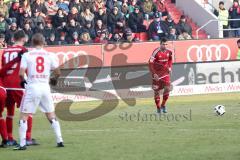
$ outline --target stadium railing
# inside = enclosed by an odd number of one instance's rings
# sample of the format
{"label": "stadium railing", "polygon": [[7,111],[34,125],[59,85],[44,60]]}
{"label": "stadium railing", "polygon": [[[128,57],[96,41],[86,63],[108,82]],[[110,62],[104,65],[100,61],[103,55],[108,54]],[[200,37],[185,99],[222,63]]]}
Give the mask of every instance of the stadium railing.
{"label": "stadium railing", "polygon": [[[217,29],[219,33],[219,36],[215,38],[223,38],[223,31],[229,31],[240,30],[240,28],[233,28],[223,29],[223,26],[221,22],[222,21],[224,20],[220,20],[216,19],[218,20],[214,19],[212,19],[208,21],[203,25],[196,30],[196,38],[199,39],[199,34],[200,30],[201,30],[207,26],[214,22],[217,22],[218,26]],[[229,19],[226,21],[240,21],[240,19]]]}

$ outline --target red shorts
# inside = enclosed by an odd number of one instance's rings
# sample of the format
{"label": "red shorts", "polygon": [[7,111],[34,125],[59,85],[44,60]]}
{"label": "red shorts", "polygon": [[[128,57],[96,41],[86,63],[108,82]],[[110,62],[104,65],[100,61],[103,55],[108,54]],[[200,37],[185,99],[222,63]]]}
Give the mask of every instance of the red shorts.
{"label": "red shorts", "polygon": [[170,86],[171,84],[170,76],[169,75],[163,78],[158,81],[154,80],[152,82],[152,89],[155,91],[159,91],[163,89],[164,89],[165,86]]}
{"label": "red shorts", "polygon": [[0,87],[0,115],[1,117],[4,110],[6,98],[6,90]]}
{"label": "red shorts", "polygon": [[7,91],[6,108],[7,106],[7,108],[10,107],[14,107],[15,105],[16,104],[17,104],[17,108],[21,107],[20,106],[23,95],[23,91]]}

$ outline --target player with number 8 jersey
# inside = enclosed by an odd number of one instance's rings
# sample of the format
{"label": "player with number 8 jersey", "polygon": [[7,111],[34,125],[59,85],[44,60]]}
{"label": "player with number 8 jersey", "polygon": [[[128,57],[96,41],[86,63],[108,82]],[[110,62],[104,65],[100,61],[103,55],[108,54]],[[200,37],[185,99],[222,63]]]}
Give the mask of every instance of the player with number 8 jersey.
{"label": "player with number 8 jersey", "polygon": [[[32,42],[34,49],[24,54],[22,57],[19,74],[22,84],[26,84],[25,86],[26,90],[23,97],[20,108],[19,134],[20,140],[20,145],[13,150],[26,150],[26,143],[27,119],[30,114],[34,114],[39,106],[41,110],[44,113],[51,124],[55,134],[57,143],[57,147],[64,147],[61,132],[60,125],[56,118],[54,105],[51,93],[51,89],[49,84],[49,80],[53,78],[57,81],[61,73],[59,67],[58,60],[55,54],[48,52],[44,49],[45,39],[42,34],[38,33],[32,36]],[[24,75],[27,70],[27,74],[28,73],[26,82]],[[50,77],[52,70],[54,77]]]}

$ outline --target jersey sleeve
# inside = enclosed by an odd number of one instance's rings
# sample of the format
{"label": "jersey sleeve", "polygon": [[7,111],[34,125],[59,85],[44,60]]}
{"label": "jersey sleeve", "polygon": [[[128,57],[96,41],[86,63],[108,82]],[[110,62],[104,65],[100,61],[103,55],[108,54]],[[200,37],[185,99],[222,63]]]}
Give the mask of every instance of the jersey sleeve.
{"label": "jersey sleeve", "polygon": [[23,54],[29,51],[28,50],[28,49],[24,47],[23,46],[21,53]]}
{"label": "jersey sleeve", "polygon": [[57,57],[56,54],[52,53],[51,54],[51,70],[53,70],[59,67],[59,62]]}
{"label": "jersey sleeve", "polygon": [[159,50],[159,48],[158,48],[156,49],[155,49],[150,58],[148,62],[149,64],[149,69],[151,73],[155,73],[156,72],[154,66],[154,65],[156,61],[156,56]]}
{"label": "jersey sleeve", "polygon": [[23,69],[27,69],[27,59],[26,54],[23,54],[21,61],[20,68]]}

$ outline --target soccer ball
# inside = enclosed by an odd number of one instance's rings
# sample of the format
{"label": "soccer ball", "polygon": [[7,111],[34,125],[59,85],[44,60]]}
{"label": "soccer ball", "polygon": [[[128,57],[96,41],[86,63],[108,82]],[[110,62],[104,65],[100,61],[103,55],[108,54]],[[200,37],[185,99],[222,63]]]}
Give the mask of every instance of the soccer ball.
{"label": "soccer ball", "polygon": [[216,114],[221,116],[225,114],[223,113],[227,112],[225,111],[225,107],[222,105],[218,105],[214,107],[214,111]]}

